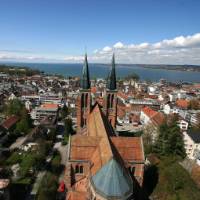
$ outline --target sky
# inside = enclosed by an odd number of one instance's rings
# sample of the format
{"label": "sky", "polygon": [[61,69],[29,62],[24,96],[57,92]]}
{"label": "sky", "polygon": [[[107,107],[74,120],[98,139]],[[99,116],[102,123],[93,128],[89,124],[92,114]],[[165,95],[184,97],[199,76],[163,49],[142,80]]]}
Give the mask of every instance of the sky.
{"label": "sky", "polygon": [[0,62],[14,61],[17,62],[56,62],[75,63],[82,62],[84,53],[87,51],[89,62],[104,63],[110,62],[113,51],[116,56],[116,61],[120,63],[171,64],[200,64],[200,0],[0,0]]}

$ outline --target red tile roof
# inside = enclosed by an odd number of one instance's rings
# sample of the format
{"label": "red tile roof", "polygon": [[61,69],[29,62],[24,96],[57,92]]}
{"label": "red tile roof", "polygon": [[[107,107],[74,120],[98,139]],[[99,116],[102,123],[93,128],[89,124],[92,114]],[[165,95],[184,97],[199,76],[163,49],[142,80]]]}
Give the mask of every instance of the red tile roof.
{"label": "red tile roof", "polygon": [[86,200],[87,199],[86,196],[87,198],[87,193],[85,192],[71,191],[70,191],[67,196],[66,200]]}
{"label": "red tile roof", "polygon": [[159,112],[156,112],[158,113],[151,118],[152,123],[156,126],[160,126],[165,120],[165,116],[161,113]]}
{"label": "red tile roof", "polygon": [[142,149],[141,150],[142,144],[142,138],[140,137],[123,137],[117,136],[119,137],[111,137],[111,139],[114,145],[119,152],[119,153],[124,160],[141,161],[145,160],[144,159],[144,157]]}
{"label": "red tile roof", "polygon": [[144,114],[145,113],[149,118],[151,118],[158,113],[152,109],[151,108],[146,106],[146,108],[145,106],[142,110]]}
{"label": "red tile roof", "polygon": [[176,101],[176,104],[178,107],[187,109],[189,105],[189,101],[184,99],[180,99]]}
{"label": "red tile roof", "polygon": [[58,104],[46,103],[44,104],[42,104],[41,107],[44,108],[49,109],[54,108],[58,108]]}
{"label": "red tile roof", "polygon": [[97,92],[97,88],[95,87],[91,87],[91,93],[95,93],[94,94]]}
{"label": "red tile roof", "polygon": [[2,127],[6,129],[10,129],[12,126],[16,124],[19,119],[20,118],[16,116],[12,116],[10,117],[4,121],[1,125]]}

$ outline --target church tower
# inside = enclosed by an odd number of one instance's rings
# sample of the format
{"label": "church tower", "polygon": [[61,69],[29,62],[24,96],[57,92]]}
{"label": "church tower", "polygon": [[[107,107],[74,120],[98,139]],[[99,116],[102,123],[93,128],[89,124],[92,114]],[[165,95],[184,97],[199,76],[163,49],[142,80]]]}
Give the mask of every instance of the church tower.
{"label": "church tower", "polygon": [[90,83],[89,70],[87,58],[87,54],[85,54],[84,65],[83,64],[82,75],[80,85],[81,88],[79,94],[77,101],[77,132],[81,134],[81,130],[85,129],[87,125],[88,121],[88,116],[90,112],[91,108],[91,96]]}
{"label": "church tower", "polygon": [[110,70],[107,82],[106,91],[104,106],[105,113],[108,118],[108,119],[114,129],[116,127],[117,117],[117,91],[116,80],[115,63],[115,57],[113,53],[112,59],[111,70]]}

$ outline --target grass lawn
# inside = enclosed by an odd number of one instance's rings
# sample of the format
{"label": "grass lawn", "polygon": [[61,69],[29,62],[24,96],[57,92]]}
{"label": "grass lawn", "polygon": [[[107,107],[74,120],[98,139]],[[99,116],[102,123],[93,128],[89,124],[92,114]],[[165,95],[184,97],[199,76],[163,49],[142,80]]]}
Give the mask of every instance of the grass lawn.
{"label": "grass lawn", "polygon": [[152,167],[151,172],[147,173],[147,178],[149,183],[146,182],[146,187],[148,191],[148,184],[150,184],[150,187],[150,189],[152,185],[150,183],[151,182],[151,180],[154,185],[154,189],[153,187],[152,190],[154,192],[149,191],[149,193],[151,193],[150,197],[154,200],[200,200],[200,189],[199,189],[191,178],[187,171],[181,166],[179,164],[177,160],[172,158],[166,157],[168,158],[162,158],[157,165]]}

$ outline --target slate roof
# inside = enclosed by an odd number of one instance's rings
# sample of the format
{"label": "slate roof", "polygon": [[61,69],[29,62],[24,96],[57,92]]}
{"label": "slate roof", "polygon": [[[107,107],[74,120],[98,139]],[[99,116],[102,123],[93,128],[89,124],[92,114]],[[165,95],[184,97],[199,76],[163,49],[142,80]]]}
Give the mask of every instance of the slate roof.
{"label": "slate roof", "polygon": [[120,164],[113,158],[110,161],[104,165],[91,179],[92,184],[96,191],[96,192],[107,199],[116,199],[114,200],[121,199],[125,199],[129,197],[132,193],[133,186],[131,177],[130,176]]}
{"label": "slate roof", "polygon": [[197,131],[189,130],[187,134],[190,136],[195,143],[200,143],[200,131]]}
{"label": "slate roof", "polygon": [[112,90],[116,90],[117,86],[116,88],[116,79],[115,64],[115,57],[113,53],[112,60],[112,64],[110,72],[108,76],[107,85],[107,89]]}
{"label": "slate roof", "polygon": [[90,83],[89,70],[87,58],[87,54],[86,53],[84,63],[82,71],[81,86],[82,89],[86,89],[86,90],[90,88]]}

